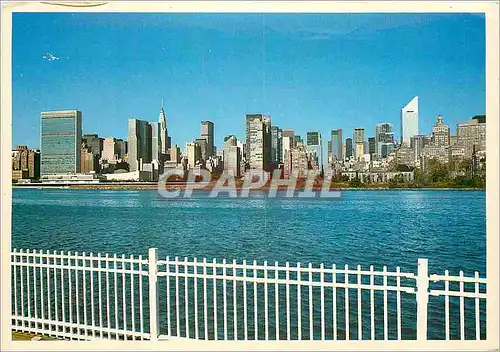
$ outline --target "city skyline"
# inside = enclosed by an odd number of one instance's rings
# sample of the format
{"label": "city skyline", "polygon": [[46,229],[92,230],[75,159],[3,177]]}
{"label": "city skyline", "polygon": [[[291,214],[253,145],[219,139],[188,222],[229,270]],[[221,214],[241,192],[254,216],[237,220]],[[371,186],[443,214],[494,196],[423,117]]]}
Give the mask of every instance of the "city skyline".
{"label": "city skyline", "polygon": [[[374,15],[203,15],[189,17],[185,15],[49,14],[14,14],[13,63],[13,145],[28,145],[33,148],[40,147],[38,118],[41,111],[77,109],[84,113],[83,134],[96,133],[104,137],[127,138],[126,123],[131,118],[157,122],[160,105],[163,98],[172,143],[182,147],[197,136],[200,121],[207,120],[214,122],[214,143],[218,150],[222,148],[224,136],[235,135],[240,141],[245,138],[244,115],[255,113],[269,114],[274,124],[283,129],[292,129],[304,139],[308,131],[319,131],[325,137],[338,127],[344,131],[343,139],[350,137],[355,127],[364,127],[366,137],[375,136],[375,124],[385,122],[393,124],[396,139],[400,139],[400,111],[414,95],[419,95],[419,133],[430,134],[437,115],[442,115],[451,127],[484,111],[484,17],[475,15],[377,15],[380,21],[393,24],[378,31],[368,24],[359,39],[352,32],[329,34],[314,39],[303,34],[318,31],[311,19],[321,19],[329,26],[338,19],[353,32],[367,24]],[[113,69],[102,78],[98,77],[109,64],[109,57],[117,48],[110,40],[130,33],[130,19],[142,25],[141,30],[134,32],[130,42],[140,50],[120,58],[120,75]],[[101,42],[84,50],[77,50],[65,34],[56,40],[53,21],[78,37],[81,46],[86,47],[89,33],[102,32]],[[190,55],[176,71],[168,63],[181,60],[176,55],[182,48],[189,49]],[[236,63],[243,54],[248,54],[249,73],[236,74],[241,65]],[[152,32],[180,36],[168,45],[159,42]],[[155,51],[162,59],[149,57],[153,68],[144,70],[145,55]],[[251,40],[246,48],[230,28],[241,28],[242,36]],[[395,46],[404,49],[402,54],[381,44],[393,37]],[[284,22],[302,26],[279,31],[276,24]],[[303,56],[288,51],[297,43],[303,43]],[[38,42],[27,52],[34,28],[38,30]],[[367,41],[376,58],[369,59],[365,48]],[[185,79],[175,81],[177,89],[166,84],[178,75]],[[417,49],[425,49],[425,70]],[[341,48],[346,49],[343,60],[336,56]],[[42,59],[49,52],[60,60]],[[208,34],[208,44],[201,43],[202,34]],[[346,63],[353,67],[349,72],[341,72]],[[211,19],[212,26],[204,27],[203,19]],[[221,20],[228,17],[233,20],[225,26]],[[159,70],[165,72],[159,77],[150,77]],[[460,28],[459,35],[444,36]],[[324,78],[317,75],[320,70],[327,70]],[[141,36],[148,39],[147,43],[139,45]],[[410,25],[403,25],[403,19],[410,19]],[[393,64],[393,73],[388,70],[389,62]],[[189,38],[190,44],[183,43],[182,38]],[[101,20],[110,19],[112,25]],[[32,85],[34,79],[41,84]]]}

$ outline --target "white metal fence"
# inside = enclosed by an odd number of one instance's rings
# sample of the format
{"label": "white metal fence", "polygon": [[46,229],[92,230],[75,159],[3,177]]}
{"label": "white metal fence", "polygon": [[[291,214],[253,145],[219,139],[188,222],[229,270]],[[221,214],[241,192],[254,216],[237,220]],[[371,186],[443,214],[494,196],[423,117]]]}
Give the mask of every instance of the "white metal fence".
{"label": "white metal fence", "polygon": [[325,340],[486,339],[486,280],[476,272],[473,277],[449,275],[448,270],[442,275],[428,275],[427,259],[418,259],[418,273],[402,272],[398,266],[395,271],[375,270],[372,265],[368,269],[307,264],[307,266],[272,263],[211,261],[183,258],[158,258],[157,249],[149,249],[148,259],[141,256],[117,256],[54,252],[12,251],[12,328],[18,330],[73,339],[138,339],[157,340],[175,338],[222,340]]}

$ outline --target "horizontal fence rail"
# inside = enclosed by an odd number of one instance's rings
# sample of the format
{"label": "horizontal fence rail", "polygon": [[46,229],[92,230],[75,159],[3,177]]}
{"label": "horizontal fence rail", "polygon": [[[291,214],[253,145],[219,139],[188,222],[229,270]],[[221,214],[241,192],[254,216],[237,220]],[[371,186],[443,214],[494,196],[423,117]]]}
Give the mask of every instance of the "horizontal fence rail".
{"label": "horizontal fence rail", "polygon": [[80,340],[106,339],[121,340],[158,340],[180,338],[207,340],[416,340],[438,339],[449,340],[486,339],[486,278],[481,278],[477,271],[472,278],[461,271],[458,276],[428,274],[427,259],[418,259],[418,273],[402,272],[399,266],[393,271],[382,269],[329,265],[264,263],[189,259],[176,257],[158,258],[157,249],[151,248],[147,257],[118,255],[13,250],[11,254],[12,274],[12,328],[16,330]]}

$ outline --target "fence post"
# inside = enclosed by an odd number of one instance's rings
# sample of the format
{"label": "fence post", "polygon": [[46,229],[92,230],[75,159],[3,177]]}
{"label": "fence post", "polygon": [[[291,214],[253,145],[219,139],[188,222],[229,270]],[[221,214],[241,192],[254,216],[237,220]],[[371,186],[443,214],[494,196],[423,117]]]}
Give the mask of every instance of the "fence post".
{"label": "fence post", "polygon": [[148,271],[149,281],[149,304],[150,336],[150,341],[157,341],[159,333],[158,326],[158,322],[159,318],[158,313],[158,301],[157,278],[157,267],[158,255],[157,248],[149,248],[148,255],[148,265],[149,273]]}
{"label": "fence post", "polygon": [[417,313],[417,340],[422,341],[427,340],[427,330],[428,298],[429,297],[428,290],[429,285],[428,268],[428,259],[418,258],[418,269],[416,283],[417,293],[416,291]]}

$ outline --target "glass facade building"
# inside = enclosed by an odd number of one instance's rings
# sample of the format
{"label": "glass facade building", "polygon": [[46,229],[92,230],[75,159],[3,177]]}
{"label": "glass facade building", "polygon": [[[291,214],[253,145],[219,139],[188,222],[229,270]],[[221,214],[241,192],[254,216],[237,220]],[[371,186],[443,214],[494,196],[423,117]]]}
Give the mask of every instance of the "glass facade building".
{"label": "glass facade building", "polygon": [[81,172],[81,154],[82,132],[82,113],[77,110],[70,110],[66,111],[41,112],[41,175],[77,173]]}

